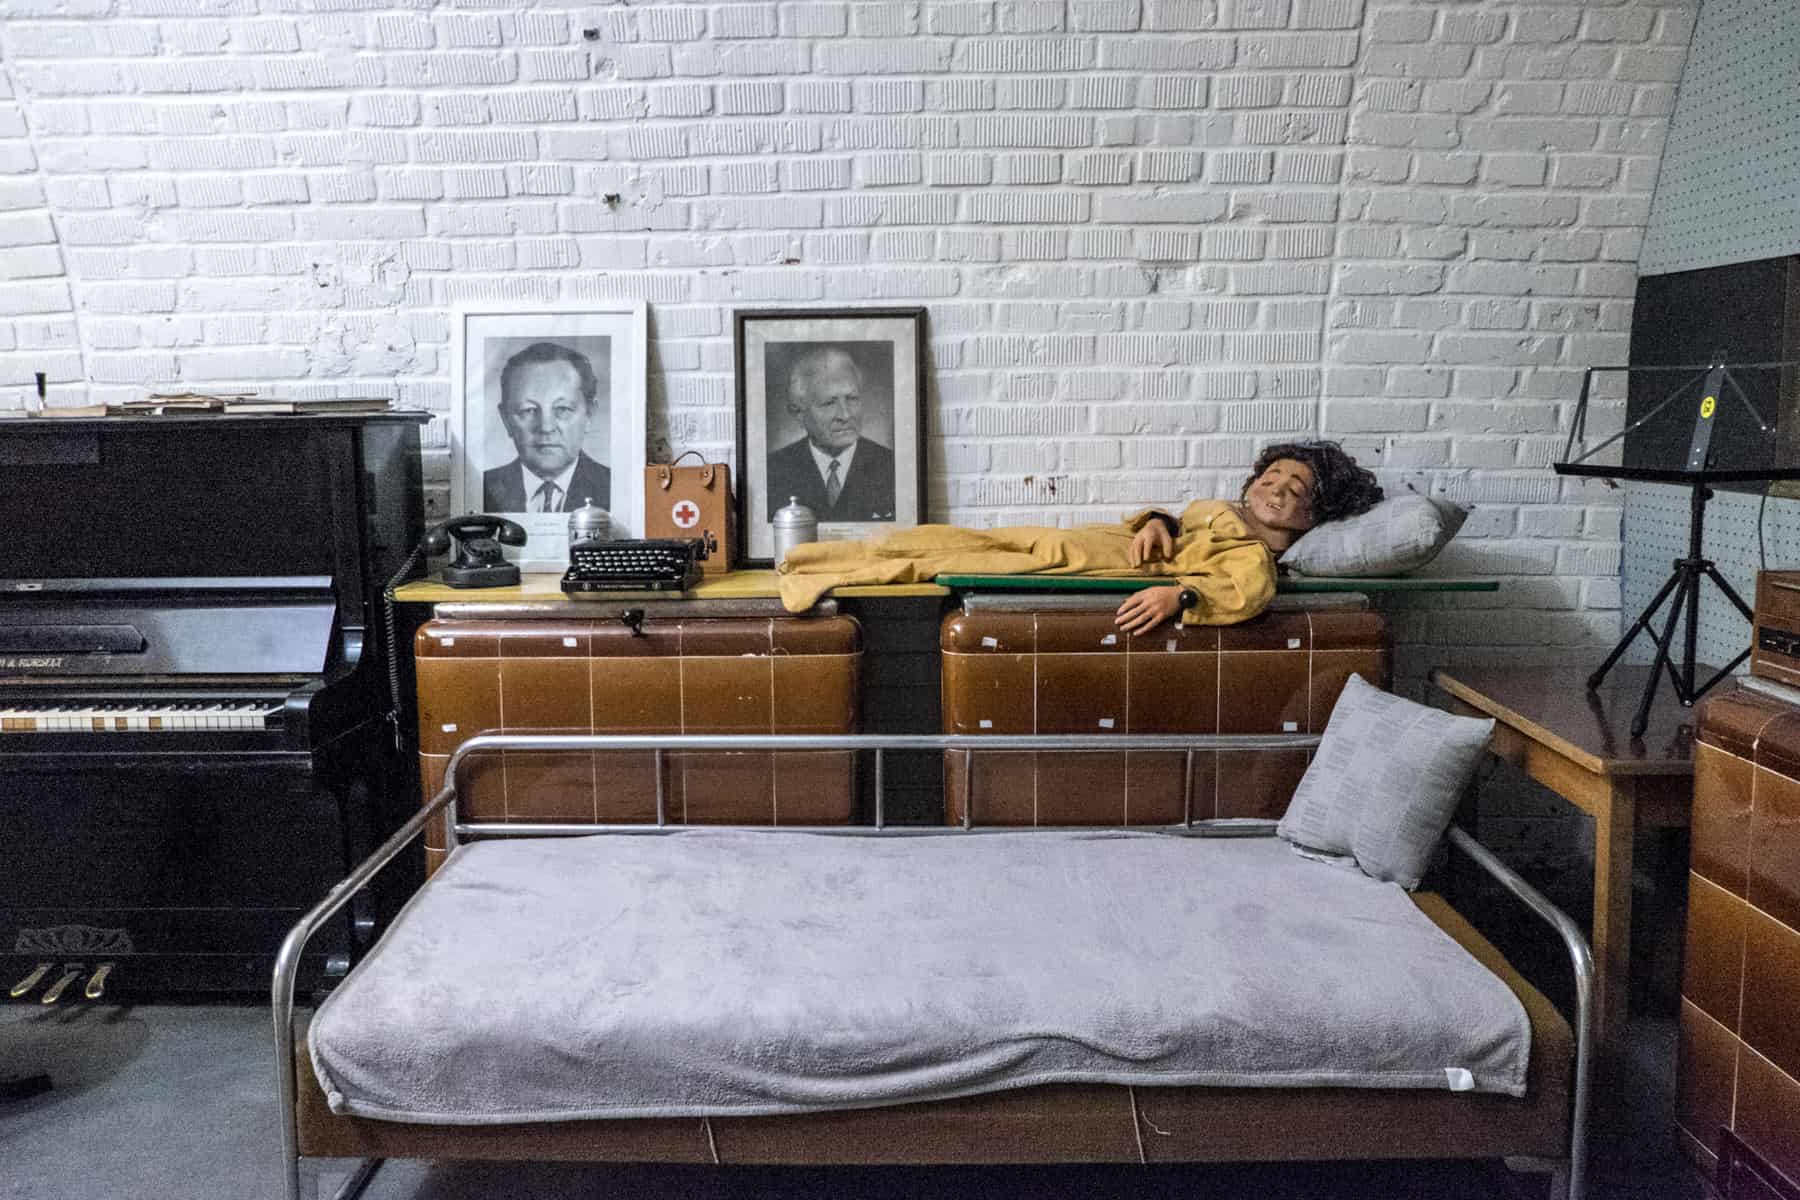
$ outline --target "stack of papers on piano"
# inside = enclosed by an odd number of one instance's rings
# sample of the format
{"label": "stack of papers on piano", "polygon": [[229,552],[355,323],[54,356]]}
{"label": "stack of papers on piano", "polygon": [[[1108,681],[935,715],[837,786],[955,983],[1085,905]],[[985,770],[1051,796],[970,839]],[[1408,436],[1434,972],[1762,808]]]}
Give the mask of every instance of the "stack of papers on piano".
{"label": "stack of papers on piano", "polygon": [[91,405],[48,405],[29,415],[38,418],[81,418],[106,416],[110,410],[103,404]]}
{"label": "stack of papers on piano", "polygon": [[250,393],[211,394],[191,392],[175,393],[156,393],[140,400],[127,400],[112,406],[113,411],[122,415],[159,415],[170,413],[222,411],[232,397]]}
{"label": "stack of papers on piano", "polygon": [[391,408],[394,401],[381,397],[348,397],[299,399],[255,398],[228,400],[223,409],[227,415],[264,413],[307,414],[353,414],[383,412]]}
{"label": "stack of papers on piano", "polygon": [[293,399],[258,396],[255,392],[189,393],[154,393],[142,399],[125,401],[104,407],[92,406],[78,413],[64,409],[55,415],[161,415],[211,412],[228,415],[320,413],[355,414],[387,411],[393,404],[392,399],[377,397],[336,397]]}

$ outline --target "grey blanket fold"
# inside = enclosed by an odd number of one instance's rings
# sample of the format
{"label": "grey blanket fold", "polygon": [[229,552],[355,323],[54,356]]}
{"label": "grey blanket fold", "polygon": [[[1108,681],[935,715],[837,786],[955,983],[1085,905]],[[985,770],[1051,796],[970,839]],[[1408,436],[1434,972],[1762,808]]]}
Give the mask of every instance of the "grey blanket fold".
{"label": "grey blanket fold", "polygon": [[887,1105],[1056,1082],[1172,1085],[1457,1088],[1523,1095],[1531,1031],[1513,993],[1426,918],[1399,887],[1299,858],[1277,839],[1201,840],[1119,831],[882,838],[720,830],[479,843],[459,850],[422,890],[373,952],[321,1007],[309,1031],[314,1067],[335,1111],[390,1120],[455,1125],[634,1116],[757,1115]]}

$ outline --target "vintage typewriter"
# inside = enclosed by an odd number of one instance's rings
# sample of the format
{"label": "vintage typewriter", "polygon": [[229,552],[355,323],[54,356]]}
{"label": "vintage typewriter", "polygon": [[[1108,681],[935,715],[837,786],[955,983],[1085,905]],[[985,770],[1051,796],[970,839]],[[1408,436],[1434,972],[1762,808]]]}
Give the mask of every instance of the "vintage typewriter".
{"label": "vintage typewriter", "polygon": [[579,598],[586,594],[626,591],[682,591],[692,588],[701,578],[700,562],[706,557],[706,546],[701,539],[652,539],[578,542],[570,547],[571,564],[560,585],[566,594]]}

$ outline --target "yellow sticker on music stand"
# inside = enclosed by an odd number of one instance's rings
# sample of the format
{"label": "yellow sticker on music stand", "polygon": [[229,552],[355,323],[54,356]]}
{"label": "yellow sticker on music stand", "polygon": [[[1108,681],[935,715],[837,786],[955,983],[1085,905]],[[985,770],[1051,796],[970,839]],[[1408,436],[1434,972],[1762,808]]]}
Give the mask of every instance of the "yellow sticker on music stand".
{"label": "yellow sticker on music stand", "polygon": [[1703,419],[1711,419],[1714,413],[1716,405],[1716,398],[1708,394],[1703,400],[1700,410],[1700,417]]}

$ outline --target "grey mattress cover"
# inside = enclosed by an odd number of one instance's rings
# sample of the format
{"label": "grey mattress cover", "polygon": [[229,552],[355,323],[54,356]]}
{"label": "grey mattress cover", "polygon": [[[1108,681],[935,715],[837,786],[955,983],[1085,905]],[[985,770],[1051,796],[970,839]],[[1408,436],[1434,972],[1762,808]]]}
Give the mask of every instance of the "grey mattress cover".
{"label": "grey mattress cover", "polygon": [[369,956],[323,1004],[309,1030],[313,1064],[334,1111],[399,1121],[457,1125],[635,1116],[758,1115],[886,1105],[1058,1082],[1172,1085],[1447,1088],[1523,1095],[1531,1030],[1514,994],[1418,910],[1401,887],[1297,856],[1278,839],[1196,839],[1118,830],[886,837],[716,830],[475,843],[458,850],[418,894]]}

